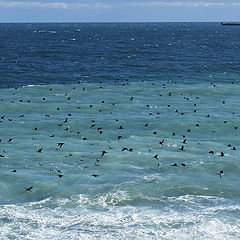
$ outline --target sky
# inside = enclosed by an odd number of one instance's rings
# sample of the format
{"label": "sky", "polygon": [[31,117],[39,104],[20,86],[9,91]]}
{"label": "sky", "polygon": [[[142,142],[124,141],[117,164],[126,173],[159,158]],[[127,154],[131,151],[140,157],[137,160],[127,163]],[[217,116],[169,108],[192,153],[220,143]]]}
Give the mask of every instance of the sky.
{"label": "sky", "polygon": [[0,0],[0,22],[74,22],[209,22],[232,21],[240,21],[240,0],[194,0],[160,0],[102,0],[37,0]]}

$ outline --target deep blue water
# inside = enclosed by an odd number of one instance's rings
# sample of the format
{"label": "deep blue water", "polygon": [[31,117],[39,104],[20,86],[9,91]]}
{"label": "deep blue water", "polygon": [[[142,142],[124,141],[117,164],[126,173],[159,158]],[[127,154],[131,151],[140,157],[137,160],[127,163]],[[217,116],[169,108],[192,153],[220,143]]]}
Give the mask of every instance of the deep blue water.
{"label": "deep blue water", "polygon": [[[0,79],[0,87],[19,86],[31,84],[50,84],[73,83],[80,80],[86,80],[91,82],[100,81],[112,81],[118,78],[124,79],[133,76],[135,81],[144,80],[178,80],[179,75],[183,76],[185,80],[192,80],[196,81],[208,79],[209,75],[213,75],[213,79],[225,81],[235,79],[239,74],[239,44],[240,32],[238,27],[224,27],[217,23],[88,23],[77,23],[49,24],[37,23],[35,24],[0,24],[0,48],[1,52]],[[227,79],[223,76],[224,72],[228,77]]]}
{"label": "deep blue water", "polygon": [[219,23],[77,23],[40,24],[0,24],[0,230],[0,239],[172,239],[240,239],[240,233],[240,162],[239,158],[240,144],[240,103],[239,46],[240,28],[223,26]]}

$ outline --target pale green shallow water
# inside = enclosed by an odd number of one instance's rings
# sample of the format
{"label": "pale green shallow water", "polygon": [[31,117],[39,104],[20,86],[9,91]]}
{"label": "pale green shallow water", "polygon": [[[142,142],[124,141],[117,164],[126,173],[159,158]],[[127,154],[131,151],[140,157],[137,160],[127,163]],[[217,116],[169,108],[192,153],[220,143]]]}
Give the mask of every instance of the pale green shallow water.
{"label": "pale green shallow water", "polygon": [[[230,83],[216,83],[215,87],[209,82],[133,82],[119,81],[115,83],[91,83],[83,82],[79,84],[65,85],[28,86],[15,89],[1,89],[0,113],[2,117],[0,125],[0,152],[4,157],[0,157],[0,239],[71,239],[240,239],[240,233],[240,193],[239,172],[240,168],[239,153],[239,127],[240,103],[239,94],[240,86],[238,82]],[[224,175],[220,178],[217,174],[220,170],[224,170]],[[121,151],[124,147],[133,148],[133,151]],[[25,191],[25,187],[33,186],[32,192]],[[65,143],[60,149],[56,144],[60,142]],[[187,139],[186,144],[181,143],[184,139],[182,135]],[[42,147],[42,153],[35,152]],[[218,156],[224,151],[224,157]],[[184,144],[184,151],[179,150]],[[215,154],[208,154],[211,149]],[[177,162],[177,167],[170,166]],[[108,152],[101,156],[103,150]],[[164,139],[163,145],[158,143]],[[123,137],[118,141],[118,135]],[[153,158],[157,153],[158,159]],[[185,163],[186,167],[180,166]]]}

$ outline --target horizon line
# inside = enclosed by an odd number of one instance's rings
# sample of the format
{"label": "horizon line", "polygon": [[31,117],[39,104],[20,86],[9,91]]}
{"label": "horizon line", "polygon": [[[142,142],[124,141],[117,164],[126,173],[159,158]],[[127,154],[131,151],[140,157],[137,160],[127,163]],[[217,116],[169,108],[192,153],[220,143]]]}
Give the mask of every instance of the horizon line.
{"label": "horizon line", "polygon": [[223,20],[219,21],[11,21],[1,22],[0,20],[0,24],[18,23],[34,23],[32,24],[39,23],[214,23],[229,22],[233,23],[238,22],[240,22],[240,21],[230,21]]}

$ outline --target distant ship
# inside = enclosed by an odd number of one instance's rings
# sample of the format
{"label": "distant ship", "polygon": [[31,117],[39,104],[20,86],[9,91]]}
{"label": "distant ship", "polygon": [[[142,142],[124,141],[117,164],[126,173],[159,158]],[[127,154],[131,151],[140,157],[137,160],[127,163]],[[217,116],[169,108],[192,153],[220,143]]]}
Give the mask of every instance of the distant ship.
{"label": "distant ship", "polygon": [[221,25],[226,26],[240,26],[240,22],[221,22]]}

